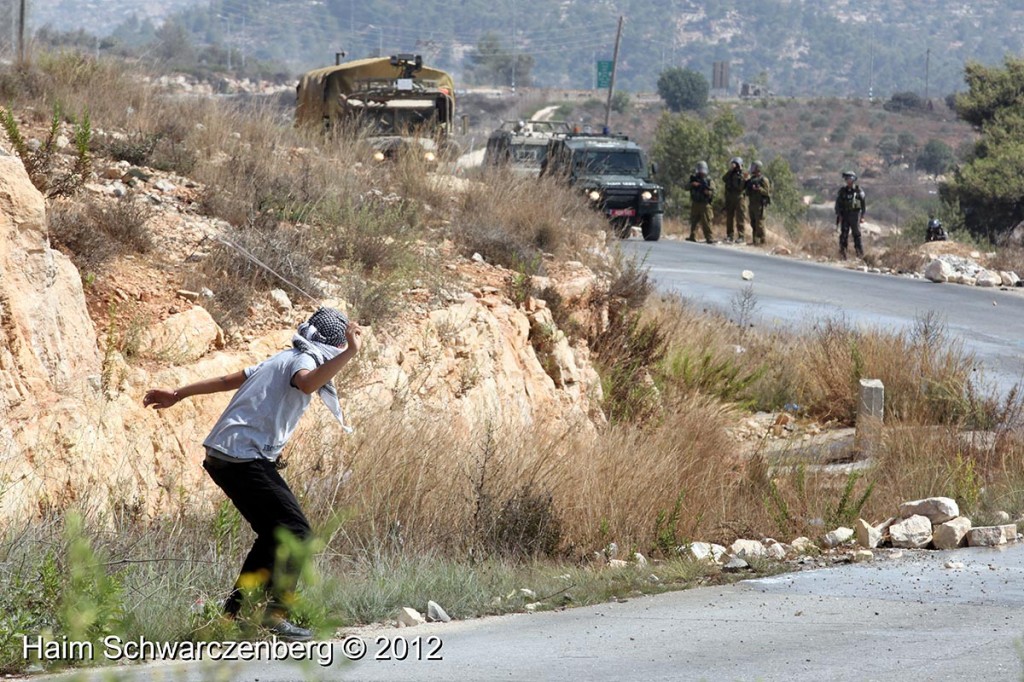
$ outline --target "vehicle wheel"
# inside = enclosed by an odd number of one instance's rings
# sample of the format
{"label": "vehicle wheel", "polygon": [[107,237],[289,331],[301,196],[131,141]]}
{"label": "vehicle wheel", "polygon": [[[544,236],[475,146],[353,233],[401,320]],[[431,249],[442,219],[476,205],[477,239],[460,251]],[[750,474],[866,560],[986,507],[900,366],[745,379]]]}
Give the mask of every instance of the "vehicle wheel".
{"label": "vehicle wheel", "polygon": [[645,241],[658,241],[660,238],[662,227],[663,214],[653,214],[643,218],[641,225],[642,234]]}

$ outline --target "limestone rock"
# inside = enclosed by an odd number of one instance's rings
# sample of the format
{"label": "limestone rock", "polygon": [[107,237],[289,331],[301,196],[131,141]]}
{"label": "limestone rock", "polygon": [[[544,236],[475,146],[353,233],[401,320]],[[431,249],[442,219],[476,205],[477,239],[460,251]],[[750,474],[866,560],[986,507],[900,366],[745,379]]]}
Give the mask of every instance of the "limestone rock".
{"label": "limestone rock", "polygon": [[742,558],[733,556],[724,566],[722,570],[726,572],[737,572],[750,569],[750,567],[747,561]]}
{"label": "limestone rock", "polygon": [[754,273],[749,270],[743,270],[741,273],[741,279],[745,281],[750,281],[754,279]]}
{"label": "limestone rock", "polygon": [[972,526],[970,519],[963,517],[956,518],[934,526],[933,531],[933,542],[936,549],[943,550],[953,549],[962,546],[967,542],[966,537]]}
{"label": "limestone rock", "polygon": [[883,533],[869,523],[862,519],[858,519],[854,527],[857,543],[862,547],[869,549],[877,548],[881,542]]}
{"label": "limestone rock", "polygon": [[708,561],[719,562],[727,552],[726,548],[717,544],[702,542],[694,542],[682,549],[684,553],[698,561]]}
{"label": "limestone rock", "polygon": [[825,545],[831,548],[836,547],[850,540],[854,535],[854,530],[846,527],[840,527],[832,531],[831,531],[824,536],[824,541]]}
{"label": "limestone rock", "polygon": [[932,541],[932,523],[928,518],[922,515],[915,514],[890,526],[889,531],[893,546],[903,548],[924,548]]}
{"label": "limestone rock", "polygon": [[792,548],[797,552],[801,554],[813,553],[817,551],[817,546],[813,541],[806,537],[801,536],[796,538],[790,543]]}
{"label": "limestone rock", "polygon": [[427,608],[427,620],[434,622],[450,622],[451,618],[440,605],[433,601],[428,601]]}
{"label": "limestone rock", "polygon": [[870,550],[866,549],[862,549],[854,552],[852,556],[853,563],[857,563],[868,562],[873,561],[874,555]]}
{"label": "limestone rock", "polygon": [[47,393],[84,381],[86,376],[99,373],[101,361],[97,347],[95,330],[86,308],[81,276],[66,256],[49,247],[44,198],[30,181],[18,157],[0,157],[0,320],[3,330],[0,352],[0,413],[9,418],[11,409],[23,404],[31,414],[33,404]]}
{"label": "limestone rock", "polygon": [[993,517],[997,524],[1001,525],[1008,524],[1011,520],[1010,515],[1006,512],[1002,510],[994,512]]}
{"label": "limestone rock", "polygon": [[946,261],[937,259],[927,265],[924,272],[925,278],[933,282],[940,283],[944,283],[950,280],[955,273],[954,269]]}
{"label": "limestone rock", "polygon": [[1006,543],[1006,538],[1002,526],[973,527],[967,534],[967,542],[969,546],[983,546],[988,547],[1001,545]]}
{"label": "limestone rock", "polygon": [[1005,542],[1012,542],[1016,541],[1017,537],[1017,528],[1016,524],[1007,524],[999,526],[1002,531]]}
{"label": "limestone rock", "polygon": [[422,615],[417,611],[409,607],[403,607],[399,609],[396,619],[399,627],[413,627],[425,623],[426,621]]}
{"label": "limestone rock", "polygon": [[276,311],[280,313],[293,309],[293,306],[286,292],[280,289],[272,289],[269,294],[272,303]]}
{"label": "limestone rock", "polygon": [[202,357],[213,348],[220,348],[224,346],[224,333],[205,309],[200,306],[193,306],[190,310],[173,315],[150,329],[143,335],[140,350],[150,356],[176,362],[194,361]]}
{"label": "limestone rock", "polygon": [[784,560],[787,554],[785,546],[780,543],[770,544],[766,549],[768,558],[778,561]]}
{"label": "limestone rock", "polygon": [[1005,287],[1016,287],[1020,279],[1016,273],[1011,271],[1009,272],[1001,271],[1000,273],[1001,285]]}
{"label": "limestone rock", "polygon": [[933,497],[904,503],[899,506],[900,515],[905,519],[913,515],[919,515],[927,517],[932,524],[939,524],[960,516],[959,507],[954,499],[946,497]]}
{"label": "limestone rock", "polygon": [[976,279],[976,286],[983,287],[998,287],[1002,285],[1002,279],[999,274],[988,270],[984,270],[979,273]]}
{"label": "limestone rock", "polygon": [[736,557],[743,559],[764,557],[767,553],[763,544],[759,541],[743,539],[738,539],[731,545],[730,552]]}

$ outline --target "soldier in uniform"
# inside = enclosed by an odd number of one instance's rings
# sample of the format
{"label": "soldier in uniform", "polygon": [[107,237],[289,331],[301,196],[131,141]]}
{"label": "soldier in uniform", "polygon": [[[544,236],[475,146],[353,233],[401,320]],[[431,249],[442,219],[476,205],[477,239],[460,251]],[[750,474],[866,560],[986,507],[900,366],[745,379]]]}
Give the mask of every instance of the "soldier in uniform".
{"label": "soldier in uniform", "polygon": [[687,241],[695,242],[697,225],[701,227],[705,242],[709,244],[714,244],[711,228],[711,224],[713,216],[711,205],[714,193],[712,180],[708,176],[708,166],[706,162],[702,161],[696,165],[694,173],[690,178],[690,187],[691,207],[690,222],[691,230]]}
{"label": "soldier in uniform", "polygon": [[726,243],[744,243],[744,222],[745,222],[743,197],[747,176],[742,167],[744,161],[739,157],[734,157],[730,162],[730,170],[722,178],[725,194],[725,201],[724,205],[725,211],[727,236]]}
{"label": "soldier in uniform", "polygon": [[844,171],[842,175],[845,181],[844,186],[839,189],[835,205],[836,225],[840,227],[839,246],[840,258],[846,260],[849,234],[852,231],[856,254],[858,258],[863,258],[863,250],[860,226],[863,221],[866,210],[865,192],[856,184],[857,176],[853,171]]}
{"label": "soldier in uniform", "polygon": [[752,245],[765,245],[764,219],[766,207],[771,203],[771,184],[768,178],[762,174],[763,166],[762,161],[755,161],[750,165],[749,176],[745,183],[745,190],[749,204],[748,208],[752,233]]}

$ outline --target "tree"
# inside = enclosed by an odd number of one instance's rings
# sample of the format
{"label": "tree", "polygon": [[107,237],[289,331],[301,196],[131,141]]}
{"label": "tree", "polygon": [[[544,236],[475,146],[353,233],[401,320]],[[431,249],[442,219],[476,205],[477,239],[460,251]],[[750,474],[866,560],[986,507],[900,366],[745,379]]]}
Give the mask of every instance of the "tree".
{"label": "tree", "polygon": [[627,112],[631,105],[631,99],[628,93],[623,91],[616,91],[612,96],[610,109],[619,114],[623,114]]}
{"label": "tree", "polygon": [[935,176],[945,173],[954,163],[954,154],[952,148],[944,142],[935,138],[931,138],[922,149],[917,158],[917,168]]}
{"label": "tree", "polygon": [[659,166],[658,180],[665,187],[672,206],[678,209],[689,205],[689,178],[696,164],[703,160],[709,164],[712,176],[721,175],[728,166],[728,158],[735,155],[734,147],[737,139],[744,133],[743,128],[731,109],[724,109],[708,122],[690,114],[676,114],[664,113],[659,120],[651,150],[652,158]]}
{"label": "tree", "polygon": [[889,100],[883,106],[884,109],[891,112],[896,112],[920,110],[925,108],[925,102],[919,95],[911,91],[894,93]]}
{"label": "tree", "polygon": [[940,196],[949,207],[962,213],[964,226],[971,234],[994,241],[1024,220],[1024,116],[1020,113],[1024,104],[1024,59],[1007,56],[1002,67],[969,63],[965,68],[965,80],[969,89],[955,97],[957,115],[981,131],[981,138],[974,150],[974,156],[955,171],[952,180],[940,186]]}
{"label": "tree", "polygon": [[701,110],[706,106],[710,87],[706,78],[700,73],[692,70],[679,67],[672,67],[662,72],[658,79],[657,86],[658,93],[671,111],[676,112],[687,110]]}
{"label": "tree", "polygon": [[185,27],[177,21],[167,20],[155,33],[155,45],[153,51],[154,56],[164,63],[190,63],[194,59],[195,51]]}
{"label": "tree", "polygon": [[788,226],[793,226],[799,220],[805,216],[807,209],[803,202],[795,176],[788,162],[780,155],[767,162],[764,172],[772,184],[772,202],[770,210]]}
{"label": "tree", "polygon": [[534,63],[533,57],[527,54],[514,54],[492,33],[487,33],[480,39],[475,50],[469,53],[468,58],[467,79],[476,84],[519,86],[529,85],[531,81],[531,73]]}
{"label": "tree", "polygon": [[672,114],[665,112],[659,119],[651,149],[652,158],[659,166],[657,179],[665,188],[671,206],[678,214],[689,201],[688,184],[690,176],[696,163],[707,158],[710,145],[710,134],[704,123],[694,116],[683,114]]}

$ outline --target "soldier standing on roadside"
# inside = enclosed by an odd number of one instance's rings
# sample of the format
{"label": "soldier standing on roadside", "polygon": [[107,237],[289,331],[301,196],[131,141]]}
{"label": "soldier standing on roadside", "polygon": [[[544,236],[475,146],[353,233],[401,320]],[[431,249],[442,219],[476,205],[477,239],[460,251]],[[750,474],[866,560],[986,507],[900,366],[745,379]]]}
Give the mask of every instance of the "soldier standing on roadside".
{"label": "soldier standing on roadside", "polygon": [[835,204],[836,225],[840,227],[839,246],[840,259],[847,259],[848,235],[852,231],[856,255],[859,259],[864,256],[860,226],[863,222],[866,209],[865,192],[856,184],[857,174],[851,171],[845,171],[841,174],[846,183],[838,192]]}
{"label": "soldier standing on roadside", "polygon": [[745,222],[743,197],[747,176],[742,167],[744,161],[739,157],[734,157],[730,162],[730,170],[722,178],[724,189],[726,228],[727,234],[725,243],[744,243]]}
{"label": "soldier standing on roadside", "polygon": [[771,184],[768,178],[762,174],[763,166],[762,162],[754,160],[751,165],[748,178],[745,184],[745,192],[748,198],[750,219],[753,245],[765,245],[765,238],[764,219],[766,207],[771,203]]}
{"label": "soldier standing on roadside", "polygon": [[713,216],[711,207],[714,191],[712,180],[708,176],[708,164],[704,161],[700,161],[696,166],[693,174],[690,178],[690,189],[691,205],[690,224],[691,230],[687,241],[696,242],[696,228],[700,225],[706,243],[714,244],[711,228],[711,224]]}

